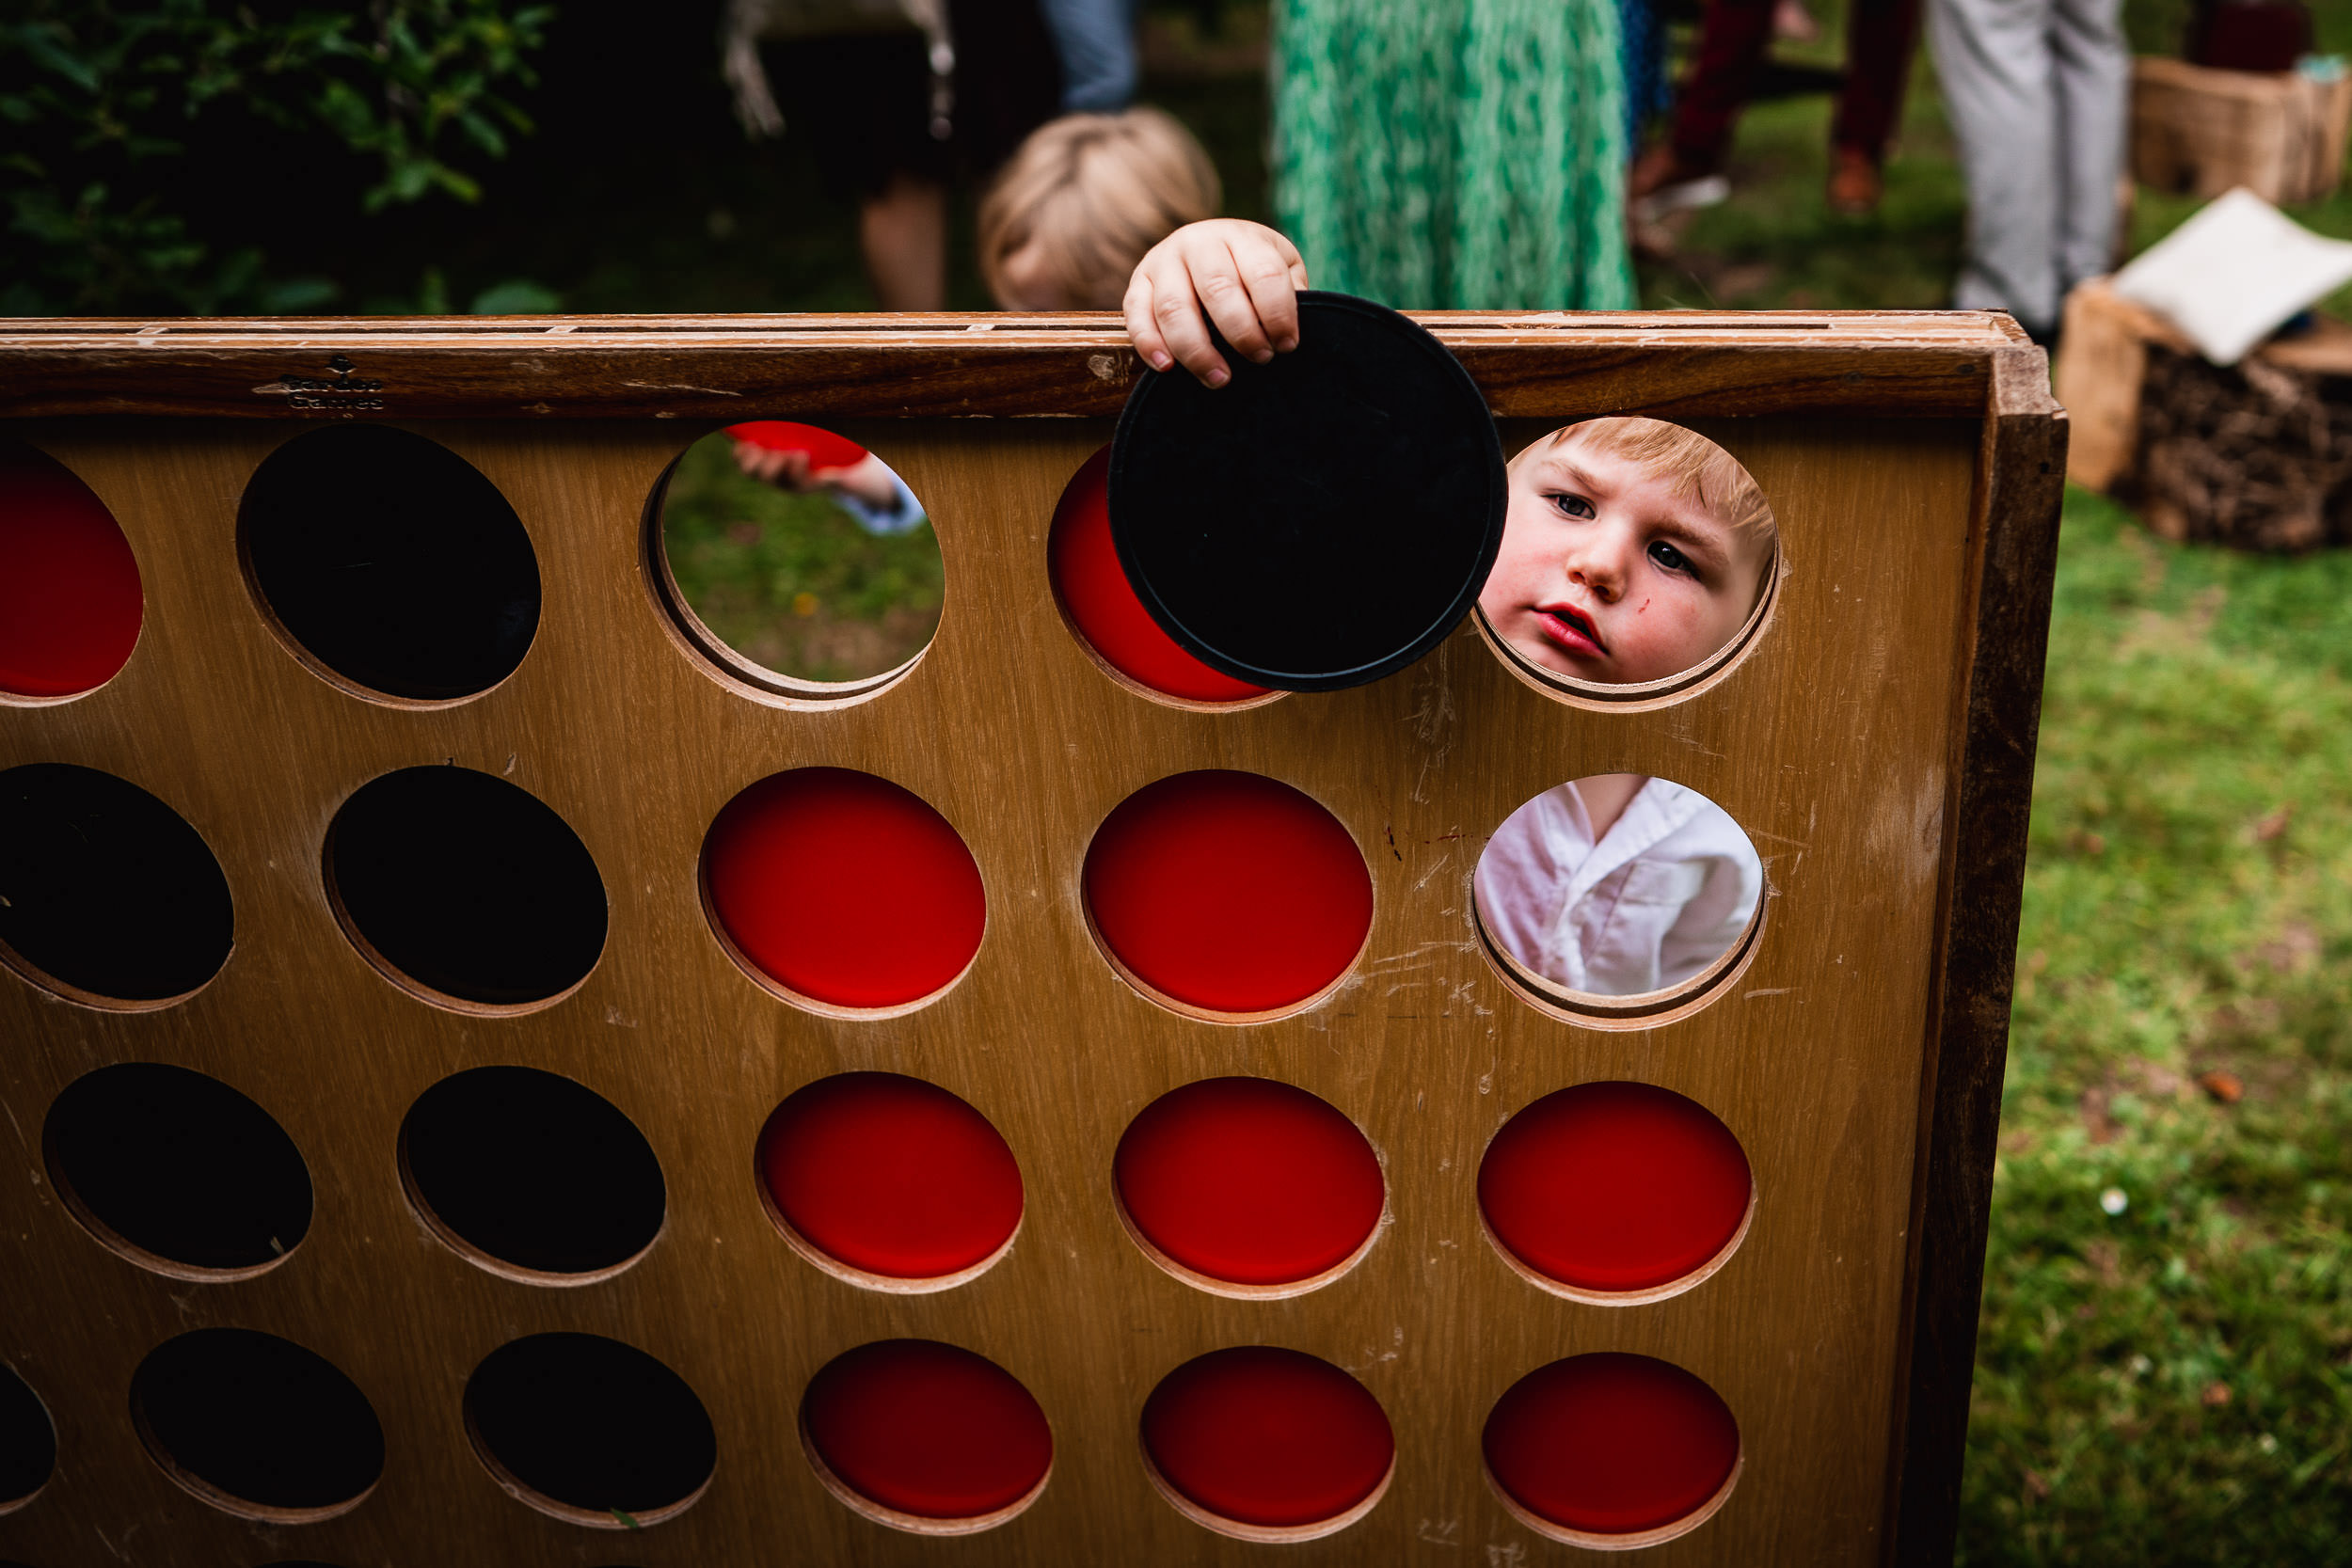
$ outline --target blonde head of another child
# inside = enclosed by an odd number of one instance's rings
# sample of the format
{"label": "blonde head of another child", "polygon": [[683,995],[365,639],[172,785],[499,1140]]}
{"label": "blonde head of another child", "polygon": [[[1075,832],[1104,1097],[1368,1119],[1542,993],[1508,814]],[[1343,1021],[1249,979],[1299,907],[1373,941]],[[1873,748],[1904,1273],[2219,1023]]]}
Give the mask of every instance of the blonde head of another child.
{"label": "blonde head of another child", "polygon": [[983,199],[978,215],[978,260],[983,277],[1000,307],[1016,310],[1088,310],[1118,308],[1138,261],[1171,232],[1212,216],[1221,200],[1217,174],[1203,149],[1174,119],[1156,109],[1138,108],[1117,114],[1073,114],[1049,122],[1029,136],[1004,167]]}

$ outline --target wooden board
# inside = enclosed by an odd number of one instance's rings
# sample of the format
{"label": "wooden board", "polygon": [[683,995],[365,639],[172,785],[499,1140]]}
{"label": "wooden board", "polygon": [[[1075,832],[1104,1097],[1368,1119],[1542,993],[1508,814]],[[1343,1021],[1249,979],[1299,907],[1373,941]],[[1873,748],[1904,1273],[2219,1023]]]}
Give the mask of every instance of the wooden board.
{"label": "wooden board", "polygon": [[[76,702],[0,708],[0,766],[63,760],[120,774],[174,805],[217,854],[237,901],[234,958],[191,1000],[135,1015],[81,1007],[0,974],[0,1098],[11,1123],[0,1184],[1,1354],[49,1403],[64,1457],[46,1489],[0,1522],[0,1555],[32,1563],[589,1563],[1245,1561],[1265,1549],[1201,1529],[1154,1493],[1137,1455],[1137,1412],[1160,1376],[1213,1347],[1279,1343],[1346,1367],[1380,1400],[1398,1434],[1394,1484],[1360,1523],[1288,1550],[1297,1561],[1525,1562],[1571,1553],[1516,1524],[1481,1476],[1479,1428],[1514,1379],[1563,1354],[1621,1349],[1667,1358],[1710,1383],[1740,1419],[1745,1468],[1720,1514],[1645,1556],[1660,1563],[1830,1564],[1948,1558],[1981,1257],[2064,431],[2031,348],[1985,318],[1826,318],[1827,365],[1768,417],[1755,367],[1789,364],[1780,323],[1554,321],[1461,347],[1502,413],[1548,421],[1646,407],[1691,420],[1745,462],[1775,506],[1789,570],[1773,620],[1731,676],[1656,712],[1584,712],[1514,679],[1467,626],[1414,669],[1365,689],[1214,714],[1152,704],[1110,682],[1064,629],[1044,576],[1044,535],[1062,484],[1107,434],[1127,369],[1098,321],[1053,332],[961,319],[915,331],[770,325],[766,356],[726,347],[731,324],[669,324],[594,350],[520,345],[512,325],[167,326],[173,358],[122,328],[57,324],[0,340],[14,434],[68,464],[110,507],[140,560],[146,629],[121,675]],[[320,411],[221,403],[342,352],[386,384],[379,418],[443,442],[498,485],[532,536],[546,594],[536,643],[513,677],[472,702],[420,712],[349,696],[291,658],[259,613],[236,562],[237,499],[259,462]],[[730,418],[821,416],[885,457],[927,503],[947,564],[939,635],[911,673],[866,702],[787,708],[730,690],[671,637],[644,578],[641,519],[662,468],[710,425],[727,374]],[[1672,777],[1727,808],[1764,853],[1772,893],[1754,960],[1729,990],[1677,1022],[1628,1033],[1574,1027],[1530,1006],[1481,955],[1467,884],[1483,839],[1522,800],[1570,777],[1620,769]],[[1323,801],[1361,847],[1375,885],[1372,941],[1343,987],[1299,1016],[1242,1027],[1178,1016],[1125,985],[1088,935],[1077,874],[1094,827],[1143,784],[1202,767],[1263,772]],[[936,1003],[887,1021],[822,1018],[755,986],[714,942],[697,893],[696,856],[712,816],[748,783],[810,763],[877,772],[930,801],[973,849],[988,892],[988,934],[973,969]],[[385,770],[453,760],[516,783],[563,815],[596,859],[612,902],[605,955],[577,994],[528,1016],[483,1018],[431,1006],[384,981],[337,928],[321,878],[321,839],[340,801]],[[1564,1300],[1526,1284],[1481,1236],[1474,1179],[1485,1142],[1521,1105],[1567,1085],[1619,1077],[1669,1086],[1724,1118],[1756,1171],[1754,1224],[1718,1274],[1672,1300],[1613,1308]],[[1365,1131],[1390,1185],[1384,1230],[1358,1268],[1282,1302],[1210,1295],[1161,1271],[1120,1228],[1108,1162],[1126,1122],[1166,1089],[1225,1072],[1273,1076],[1320,1094]],[[913,1073],[965,1097],[1009,1140],[1029,1195],[1012,1252],[968,1285],[920,1297],[864,1291],[810,1267],[777,1236],[752,1177],[755,1138],[785,1094],[849,1068]],[[661,1240],[614,1278],[561,1290],[494,1276],[437,1241],[404,1199],[393,1148],[405,1110],[447,1073],[496,1062],[561,1071],[606,1096],[651,1140],[670,1186]],[[280,1267],[231,1285],[163,1278],[103,1249],[65,1212],[42,1172],[39,1126],[52,1098],[85,1071],[118,1061],[173,1062],[217,1076],[269,1109],[309,1158],[318,1197],[310,1232]],[[806,1380],[843,1349],[901,1335],[978,1350],[1023,1380],[1054,1426],[1055,1469],[1037,1504],[994,1530],[948,1540],[898,1532],[850,1513],[811,1473],[794,1426]],[[718,1428],[719,1465],[707,1494],[670,1522],[621,1536],[546,1517],[502,1493],[468,1446],[458,1394],[480,1359],[520,1335],[568,1328],[649,1350],[693,1386]],[[126,1412],[131,1372],[163,1338],[213,1323],[278,1332],[327,1356],[369,1395],[388,1433],[384,1479],[357,1510],[303,1527],[261,1526],[199,1504],[147,1458]],[[940,342],[988,326],[989,357]],[[950,407],[1061,419],[939,419]]]}

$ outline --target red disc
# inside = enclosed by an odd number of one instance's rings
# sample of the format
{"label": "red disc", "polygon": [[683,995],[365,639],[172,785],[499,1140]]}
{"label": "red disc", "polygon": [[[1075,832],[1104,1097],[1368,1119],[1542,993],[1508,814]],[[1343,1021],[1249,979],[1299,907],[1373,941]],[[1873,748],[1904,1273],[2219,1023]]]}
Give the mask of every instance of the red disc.
{"label": "red disc", "polygon": [[1200,702],[1234,702],[1265,695],[1269,689],[1239,681],[1206,665],[1181,647],[1153,621],[1134,591],[1118,558],[1109,527],[1106,499],[1110,447],[1105,445],[1085,463],[1067,486],[1057,505],[1049,538],[1049,575],[1062,604],[1087,643],[1111,666],[1137,683],[1164,694]]}
{"label": "red disc", "polygon": [[750,963],[792,991],[829,1005],[864,1008],[894,1006],[920,1000],[948,985],[969,965],[981,942],[986,904],[977,866],[952,826],[918,796],[877,777],[840,768],[810,768],[771,775],[738,794],[715,817],[705,843],[704,870],[711,904],[723,930]]}
{"label": "red disc", "polygon": [[1370,927],[1373,900],[1370,876],[1348,832],[1321,804],[1288,785],[1250,773],[1208,769],[1168,777],[1135,793],[1106,816],[1089,849],[1083,874],[1087,901],[1105,945],[1141,982],[1184,1004],[1224,1012],[1263,1012],[1305,1001],[1338,978],[1359,952]]}
{"label": "red disc", "polygon": [[997,1252],[1013,1233],[1023,1212],[1023,1181],[1009,1147],[987,1119],[961,1099],[931,1084],[888,1072],[851,1072],[819,1080],[792,1094],[771,1115],[758,1145],[761,1175],[779,1212],[799,1235],[829,1257],[867,1273],[903,1278],[937,1278],[975,1266]]}
{"label": "red disc", "polygon": [[741,423],[726,428],[729,437],[769,450],[806,451],[812,470],[850,467],[869,454],[861,445],[819,427],[785,421],[765,420]]}
{"label": "red disc", "polygon": [[1478,1196],[1488,1223],[1502,1244],[1533,1271],[1566,1285],[1597,1291],[1628,1291],[1665,1285],[1702,1267],[1728,1245],[1744,1219],[1752,1191],[1751,1166],[1736,1136],[1709,1111],[1679,1094],[1642,1083],[1612,1082],[1582,1085],[1554,1093],[1520,1110],[1491,1141],[1480,1167]]}
{"label": "red disc", "polygon": [[1601,1352],[1556,1361],[1523,1377],[1497,1402],[1485,1427],[1483,1444],[1487,1465],[1503,1491],[1527,1511],[1562,1528],[1597,1534],[1627,1534],[1666,1527],[1689,1516],[1714,1497],[1733,1472],[1740,1451],[1737,1422],[1721,1398],[1704,1381],[1667,1362],[1635,1354]]}
{"label": "red disc", "polygon": [[896,1339],[866,1344],[835,1357],[812,1379],[803,1402],[803,1418],[811,1445],[836,1479],[866,1499],[903,1513],[939,1519],[967,1519],[995,1513],[1020,1501],[1046,1478],[1053,1453],[1052,1436],[1041,1407],[1020,1382],[987,1358],[961,1348],[924,1339]]}
{"label": "red disc", "polygon": [[111,678],[125,664],[138,637],[144,601],[138,569],[127,541],[103,503],[67,467],[31,448],[12,442],[0,445],[0,691],[29,697],[61,697],[92,689]]}
{"label": "red disc", "polygon": [[1209,1277],[1243,1284],[1274,1285],[1307,1279],[1337,1266],[1359,1249],[1380,1220],[1383,1178],[1374,1151],[1352,1122],[1325,1101],[1293,1085],[1261,1078],[1227,1077],[1193,1083],[1163,1096],[1140,1113],[1122,1136],[1114,1161],[1118,1191],[1129,1216],[1152,1244],[1176,1262]]}
{"label": "red disc", "polygon": [[1372,1496],[1391,1468],[1394,1454],[1393,1432],[1377,1400],[1347,1372],[1317,1357],[1274,1346],[1242,1346],[1210,1353],[1180,1366],[1164,1378],[1147,1401],[1142,1417],[1143,1440],[1153,1465],[1169,1486],[1205,1512],[1238,1523],[1276,1528],[1310,1526],[1336,1518]]}

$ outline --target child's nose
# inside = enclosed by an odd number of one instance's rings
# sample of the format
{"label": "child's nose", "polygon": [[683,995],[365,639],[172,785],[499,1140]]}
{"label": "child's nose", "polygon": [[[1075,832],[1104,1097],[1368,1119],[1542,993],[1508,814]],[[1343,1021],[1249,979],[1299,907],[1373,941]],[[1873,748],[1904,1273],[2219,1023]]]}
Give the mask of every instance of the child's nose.
{"label": "child's nose", "polygon": [[1613,602],[1623,594],[1629,576],[1629,543],[1604,529],[1593,529],[1581,535],[1564,562],[1570,580],[1589,590],[1605,603]]}

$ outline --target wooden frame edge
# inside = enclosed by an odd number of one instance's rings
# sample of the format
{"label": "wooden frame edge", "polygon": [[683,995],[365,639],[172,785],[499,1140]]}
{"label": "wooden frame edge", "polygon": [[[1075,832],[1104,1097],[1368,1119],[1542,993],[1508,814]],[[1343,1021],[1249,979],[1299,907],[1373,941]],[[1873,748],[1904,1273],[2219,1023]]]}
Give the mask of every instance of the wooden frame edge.
{"label": "wooden frame edge", "polygon": [[1966,609],[1946,818],[1946,863],[1953,868],[1937,910],[1939,967],[1932,979],[1921,1095],[1900,1358],[1892,1420],[1883,1561],[1903,1566],[1948,1564],[1954,1556],[1990,1212],[2068,437],[2067,415],[2052,395],[2045,355],[2022,341],[1994,357],[1983,416],[1972,549],[1978,563],[1974,601]]}
{"label": "wooden frame edge", "polygon": [[[1055,318],[1024,315],[285,319],[22,320],[0,326],[0,416],[15,419],[119,415],[322,420],[577,417],[727,420],[789,387],[796,418],[1115,417],[1143,370],[1113,313]],[[1980,312],[1413,312],[1462,361],[1497,416],[1555,415],[1564,407],[1671,418],[1836,411],[1914,417],[1970,417],[1982,412],[1994,363],[2014,346],[2003,316]],[[1684,351],[1665,365],[1653,353],[1664,341]]]}

